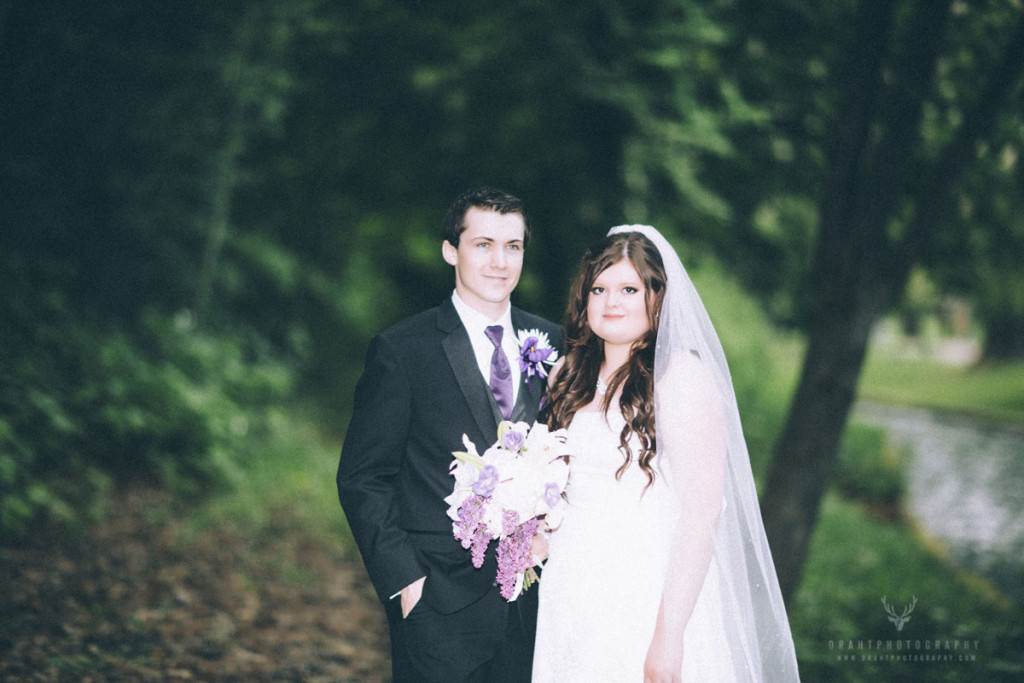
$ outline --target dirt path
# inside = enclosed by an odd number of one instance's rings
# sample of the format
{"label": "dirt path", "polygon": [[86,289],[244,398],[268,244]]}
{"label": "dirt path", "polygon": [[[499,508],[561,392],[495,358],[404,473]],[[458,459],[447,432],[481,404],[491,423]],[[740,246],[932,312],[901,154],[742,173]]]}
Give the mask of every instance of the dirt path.
{"label": "dirt path", "polygon": [[235,529],[221,529],[185,540],[165,493],[135,491],[119,496],[107,521],[76,541],[36,538],[21,547],[0,548],[0,681],[380,681],[389,679],[386,626],[382,612],[358,558],[346,557],[340,549],[295,533],[285,525],[251,539]]}

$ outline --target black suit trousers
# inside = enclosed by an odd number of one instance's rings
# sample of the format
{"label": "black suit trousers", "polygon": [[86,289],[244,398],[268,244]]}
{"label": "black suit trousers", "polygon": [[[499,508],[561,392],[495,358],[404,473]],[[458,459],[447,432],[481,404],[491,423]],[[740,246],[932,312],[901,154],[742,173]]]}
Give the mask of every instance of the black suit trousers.
{"label": "black suit trousers", "polygon": [[536,625],[538,589],[535,585],[510,604],[501,597],[496,587],[468,606],[452,614],[439,614],[421,599],[406,618],[401,618],[401,597],[396,597],[386,605],[391,641],[393,680],[398,683],[529,683],[532,671],[532,656]]}

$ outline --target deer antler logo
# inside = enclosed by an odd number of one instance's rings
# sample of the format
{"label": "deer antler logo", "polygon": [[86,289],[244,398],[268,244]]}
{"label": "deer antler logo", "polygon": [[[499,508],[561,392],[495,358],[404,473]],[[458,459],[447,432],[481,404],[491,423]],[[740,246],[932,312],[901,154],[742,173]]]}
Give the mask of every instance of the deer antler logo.
{"label": "deer antler logo", "polygon": [[913,600],[911,604],[905,607],[901,615],[897,615],[895,610],[887,601],[884,595],[881,600],[887,614],[889,614],[888,620],[895,624],[897,631],[901,631],[906,622],[910,620],[910,615],[916,606],[917,602],[916,596],[913,596]]}

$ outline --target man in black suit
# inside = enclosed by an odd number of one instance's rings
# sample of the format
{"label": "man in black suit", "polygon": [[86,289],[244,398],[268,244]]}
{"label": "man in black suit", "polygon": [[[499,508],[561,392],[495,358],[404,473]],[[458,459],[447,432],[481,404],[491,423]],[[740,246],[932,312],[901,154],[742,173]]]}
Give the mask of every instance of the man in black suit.
{"label": "man in black suit", "polygon": [[562,334],[556,325],[510,306],[510,298],[520,276],[531,229],[521,201],[501,191],[480,188],[460,195],[446,214],[442,255],[455,272],[455,292],[439,306],[404,320],[374,338],[367,352],[365,370],[356,388],[354,410],[341,455],[337,477],[339,497],[368,572],[387,613],[392,646],[392,664],[395,681],[530,681],[538,591],[528,591],[510,604],[501,597],[495,584],[496,562],[493,545],[481,569],[473,568],[470,554],[454,537],[444,498],[452,492],[454,480],[448,473],[453,451],[462,450],[464,433],[483,451],[495,441],[498,422],[503,419],[533,423],[546,385],[539,377],[528,382],[518,363],[517,333],[537,328],[559,346]]}

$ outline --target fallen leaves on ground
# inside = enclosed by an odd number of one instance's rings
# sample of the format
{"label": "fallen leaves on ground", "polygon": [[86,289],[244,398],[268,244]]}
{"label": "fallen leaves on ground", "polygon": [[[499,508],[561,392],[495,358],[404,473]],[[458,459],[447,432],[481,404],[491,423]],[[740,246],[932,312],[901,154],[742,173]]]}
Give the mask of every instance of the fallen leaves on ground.
{"label": "fallen leaves on ground", "polygon": [[227,525],[193,537],[184,533],[167,494],[150,490],[136,490],[117,495],[107,520],[76,539],[40,534],[16,547],[0,547],[0,681],[379,681],[389,679],[388,641],[385,618],[357,555],[278,523],[253,538],[238,528]]}

